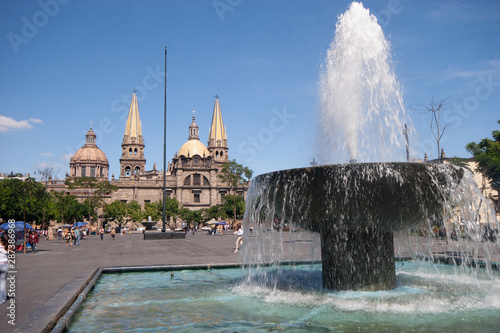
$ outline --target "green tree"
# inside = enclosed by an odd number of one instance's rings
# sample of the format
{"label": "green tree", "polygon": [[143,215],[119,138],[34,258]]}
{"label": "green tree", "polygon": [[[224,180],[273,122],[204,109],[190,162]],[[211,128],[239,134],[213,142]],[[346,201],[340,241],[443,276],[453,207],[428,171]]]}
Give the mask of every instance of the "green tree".
{"label": "green tree", "polygon": [[138,222],[142,221],[144,217],[144,213],[141,206],[138,202],[134,200],[127,204],[127,217],[129,217],[132,221],[137,222]]}
{"label": "green tree", "polygon": [[245,203],[243,197],[239,195],[226,195],[224,198],[224,202],[221,209],[225,214],[227,216],[235,221],[238,219],[244,218],[243,217],[245,209]]}
{"label": "green tree", "polygon": [[180,210],[180,214],[179,214],[182,219],[183,220],[188,223],[194,222],[198,222],[202,220],[202,210],[190,210],[186,208],[184,208]]}
{"label": "green tree", "polygon": [[54,214],[57,221],[61,223],[73,223],[83,219],[83,218],[87,213],[87,207],[85,204],[78,202],[76,195],[67,195],[62,192],[54,192],[52,193],[54,205]]}
{"label": "green tree", "polygon": [[225,212],[220,206],[215,205],[203,210],[202,215],[204,221],[208,221],[212,219],[223,218],[221,219],[227,218],[227,214]]}
{"label": "green tree", "polygon": [[106,220],[111,221],[117,222],[120,226],[125,222],[125,218],[127,213],[127,205],[126,203],[119,200],[115,200],[115,201],[105,206],[105,216]]}
{"label": "green tree", "polygon": [[112,184],[107,180],[103,180],[99,181],[96,177],[76,177],[74,178],[69,178],[65,181],[65,185],[70,189],[75,189],[79,188],[84,190],[86,195],[86,202],[88,209],[88,221],[92,224],[91,216],[97,217],[96,212],[96,207],[104,207],[104,196],[109,195],[112,191],[116,191],[118,187]]}
{"label": "green tree", "polygon": [[[235,189],[241,186],[243,186],[243,182],[247,182],[252,178],[253,171],[247,167],[237,163],[236,160],[231,160],[231,161],[224,163],[219,173],[219,177],[223,182],[227,183],[229,187]],[[232,215],[234,219],[233,223],[235,222],[238,215],[237,208],[237,200],[233,200],[233,213]]]}
{"label": "green tree", "polygon": [[[468,152],[472,154],[477,164],[477,169],[488,177],[492,188],[500,192],[500,131],[494,130],[492,133],[492,139],[486,138],[482,139],[479,143],[473,142],[468,143],[465,148]],[[497,205],[497,211],[500,211],[500,199]],[[500,125],[500,119],[496,122]]]}

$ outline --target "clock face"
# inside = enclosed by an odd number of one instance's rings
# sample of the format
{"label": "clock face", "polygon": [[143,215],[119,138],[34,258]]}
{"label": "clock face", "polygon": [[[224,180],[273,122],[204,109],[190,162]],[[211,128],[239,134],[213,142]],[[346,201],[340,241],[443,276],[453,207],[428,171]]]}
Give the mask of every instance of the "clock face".
{"label": "clock face", "polygon": [[196,167],[197,165],[198,167],[200,160],[198,157],[194,157],[193,159],[193,163]]}

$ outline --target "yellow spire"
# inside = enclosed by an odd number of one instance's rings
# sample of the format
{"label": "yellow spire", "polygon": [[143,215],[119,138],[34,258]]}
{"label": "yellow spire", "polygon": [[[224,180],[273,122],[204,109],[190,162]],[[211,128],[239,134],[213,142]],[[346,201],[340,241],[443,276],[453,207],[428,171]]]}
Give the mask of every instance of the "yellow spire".
{"label": "yellow spire", "polygon": [[139,143],[140,139],[142,136],[142,127],[139,115],[138,103],[137,102],[137,97],[135,93],[136,90],[134,88],[134,95],[133,93],[130,106],[129,113],[125,129],[124,138],[127,142],[125,143]]}
{"label": "yellow spire", "polygon": [[227,138],[226,129],[224,125],[221,112],[220,103],[217,94],[216,96],[216,100],[214,105],[214,109],[213,113],[211,126],[209,131],[208,148],[217,147],[227,147]]}

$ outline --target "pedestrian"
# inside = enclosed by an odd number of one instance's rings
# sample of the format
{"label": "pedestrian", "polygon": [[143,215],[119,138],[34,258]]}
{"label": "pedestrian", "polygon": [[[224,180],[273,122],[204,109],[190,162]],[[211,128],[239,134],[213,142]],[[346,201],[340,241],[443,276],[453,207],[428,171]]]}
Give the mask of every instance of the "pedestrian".
{"label": "pedestrian", "polygon": [[76,228],[75,232],[75,236],[74,245],[76,246],[80,246],[81,233],[80,228]]}
{"label": "pedestrian", "polygon": [[59,227],[57,231],[58,237],[58,241],[59,239],[62,243],[62,229]]}
{"label": "pedestrian", "polygon": [[104,232],[105,232],[103,227],[101,227],[99,231],[101,239],[102,242],[104,236]]}
{"label": "pedestrian", "polygon": [[237,235],[236,246],[234,253],[238,253],[240,247],[242,246],[243,242],[243,228],[240,222],[237,225],[237,231],[233,233],[236,235]]}
{"label": "pedestrian", "polygon": [[65,236],[66,242],[66,246],[72,246],[71,239],[72,241],[71,229],[67,229]]}
{"label": "pedestrian", "polygon": [[36,245],[39,241],[39,237],[37,232],[36,231],[32,231],[29,237],[30,238],[30,242],[32,249],[32,253],[35,254],[36,252]]}
{"label": "pedestrian", "polygon": [[5,303],[7,299],[6,289],[6,285],[8,272],[8,236],[6,232],[3,232],[0,238],[0,304]]}
{"label": "pedestrian", "polygon": [[112,240],[115,240],[116,233],[116,229],[115,228],[111,228],[111,234],[110,232]]}

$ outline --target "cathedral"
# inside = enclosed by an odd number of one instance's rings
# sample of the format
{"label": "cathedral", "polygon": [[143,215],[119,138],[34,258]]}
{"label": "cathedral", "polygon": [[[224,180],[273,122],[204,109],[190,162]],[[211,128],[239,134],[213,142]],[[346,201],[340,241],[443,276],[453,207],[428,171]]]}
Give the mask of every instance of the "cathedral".
{"label": "cathedral", "polygon": [[[188,141],[182,145],[169,163],[166,172],[166,195],[172,198],[176,198],[183,207],[193,210],[200,209],[222,204],[224,196],[228,194],[237,194],[245,199],[249,183],[245,183],[237,188],[230,187],[219,178],[220,169],[224,163],[229,162],[227,135],[222,116],[220,102],[216,95],[207,146],[200,141],[199,134],[199,127],[193,114],[191,123],[188,127]],[[161,201],[163,197],[163,171],[157,169],[155,163],[152,170],[146,170],[145,146],[136,93],[132,95],[129,112],[121,145],[120,171],[119,180],[112,175],[111,183],[119,188],[105,197],[105,202],[110,203],[116,200],[126,202],[137,201],[142,207],[149,202]],[[105,154],[96,144],[96,135],[91,128],[86,135],[86,143],[73,156],[70,161],[70,178],[81,177],[94,177],[100,180],[108,180],[109,163]],[[84,189],[75,189],[71,190],[59,183],[52,182],[52,189],[76,195],[81,199],[85,199],[87,194]]]}

